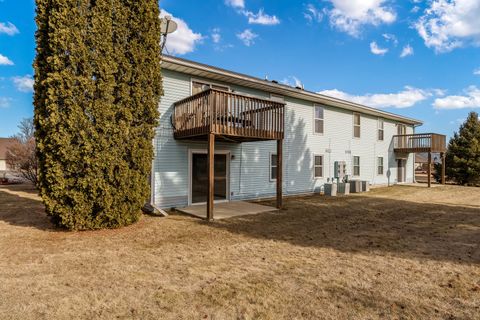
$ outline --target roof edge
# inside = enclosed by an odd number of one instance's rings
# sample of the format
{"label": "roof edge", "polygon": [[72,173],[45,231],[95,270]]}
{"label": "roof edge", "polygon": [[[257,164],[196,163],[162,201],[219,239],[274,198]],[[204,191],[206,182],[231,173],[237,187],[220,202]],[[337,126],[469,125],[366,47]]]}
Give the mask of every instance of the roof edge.
{"label": "roof edge", "polygon": [[379,116],[394,120],[401,121],[416,126],[423,125],[423,121],[416,119],[403,116],[393,113],[366,106],[361,104],[321,94],[311,91],[296,88],[286,85],[265,80],[252,76],[201,63],[168,55],[162,55],[162,63],[169,63],[213,73],[228,77],[245,81],[251,83],[252,85],[257,84],[271,88],[276,91],[281,90],[285,96],[297,98],[301,98],[305,100],[311,101],[349,110],[351,110]]}

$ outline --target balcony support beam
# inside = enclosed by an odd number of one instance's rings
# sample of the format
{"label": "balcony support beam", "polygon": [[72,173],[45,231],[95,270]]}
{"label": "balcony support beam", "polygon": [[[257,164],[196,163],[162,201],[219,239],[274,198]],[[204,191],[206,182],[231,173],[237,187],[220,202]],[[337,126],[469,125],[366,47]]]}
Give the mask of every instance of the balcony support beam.
{"label": "balcony support beam", "polygon": [[431,152],[428,152],[428,165],[427,172],[428,178],[427,177],[428,184],[429,189],[431,186],[431,177],[432,161],[432,156]]}
{"label": "balcony support beam", "polygon": [[277,169],[276,182],[276,197],[277,207],[278,209],[282,209],[283,203],[283,193],[282,189],[283,179],[283,140],[281,140],[283,139],[277,140],[277,166],[276,171]]}
{"label": "balcony support beam", "polygon": [[445,185],[446,183],[446,155],[445,153],[441,153],[442,165],[441,181],[442,185]]}
{"label": "balcony support beam", "polygon": [[207,221],[213,221],[214,217],[214,165],[215,143],[215,134],[209,132],[208,139],[208,152],[207,150],[208,166],[207,172],[208,178],[207,203]]}

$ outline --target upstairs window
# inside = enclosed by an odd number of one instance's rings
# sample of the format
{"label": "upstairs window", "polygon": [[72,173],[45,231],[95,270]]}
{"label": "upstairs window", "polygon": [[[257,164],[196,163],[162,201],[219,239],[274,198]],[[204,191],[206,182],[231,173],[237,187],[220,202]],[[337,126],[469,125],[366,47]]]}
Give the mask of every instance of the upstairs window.
{"label": "upstairs window", "polygon": [[397,124],[397,134],[400,135],[405,135],[406,133],[406,126],[402,124]]}
{"label": "upstairs window", "polygon": [[275,154],[271,154],[270,157],[270,180],[272,180],[272,181],[277,179],[277,155]]}
{"label": "upstairs window", "polygon": [[358,156],[354,156],[353,159],[353,175],[356,176],[360,176],[360,157]]}
{"label": "upstairs window", "polygon": [[314,158],[314,177],[317,178],[322,178],[323,176],[323,163],[324,163],[323,159],[323,155],[315,155]]}
{"label": "upstairs window", "polygon": [[358,113],[354,113],[353,116],[353,136],[356,138],[360,138],[361,134],[361,115]]}
{"label": "upstairs window", "polygon": [[384,123],[383,119],[378,119],[378,139],[379,141],[383,141],[384,139]]}
{"label": "upstairs window", "polygon": [[324,108],[321,106],[315,105],[314,108],[314,130],[315,134],[323,134],[324,132]]}
{"label": "upstairs window", "polygon": [[377,174],[379,175],[383,175],[384,173],[384,158],[382,157],[378,157],[377,160]]}

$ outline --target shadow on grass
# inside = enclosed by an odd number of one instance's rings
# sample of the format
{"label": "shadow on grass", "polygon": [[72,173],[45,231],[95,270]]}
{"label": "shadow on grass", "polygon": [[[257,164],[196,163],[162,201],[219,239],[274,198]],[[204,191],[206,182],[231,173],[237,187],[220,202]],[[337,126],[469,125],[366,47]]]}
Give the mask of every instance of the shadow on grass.
{"label": "shadow on grass", "polygon": [[[289,198],[285,200],[285,209],[277,213],[240,217],[216,222],[211,226],[251,237],[272,240],[284,241],[298,246],[331,248],[345,252],[364,252],[378,254],[390,254],[399,257],[421,259],[430,259],[460,263],[476,264],[480,263],[480,207],[475,205],[461,206],[420,203],[360,195],[338,198],[329,198],[317,195],[298,198]],[[273,202],[263,202],[267,205],[273,205]]]}
{"label": "shadow on grass", "polygon": [[9,185],[9,186],[0,186],[0,221],[4,221],[8,224],[16,226],[36,228],[36,229],[53,231],[58,230],[50,221],[45,212],[44,206],[40,198],[36,189],[30,185]]}

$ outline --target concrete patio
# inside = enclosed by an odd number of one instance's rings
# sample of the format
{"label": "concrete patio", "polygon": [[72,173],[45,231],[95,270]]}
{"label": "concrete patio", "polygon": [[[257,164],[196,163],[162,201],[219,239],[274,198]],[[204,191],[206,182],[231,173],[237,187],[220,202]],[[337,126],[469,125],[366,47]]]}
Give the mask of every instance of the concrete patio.
{"label": "concrete patio", "polygon": [[[270,212],[278,210],[274,207],[266,206],[248,202],[240,201],[232,201],[230,202],[216,203],[214,207],[214,219],[218,220],[241,216],[248,215],[254,215],[256,214]],[[175,209],[179,212],[200,218],[205,219],[207,218],[207,213],[206,204],[202,204],[198,205],[193,205],[188,207]]]}

